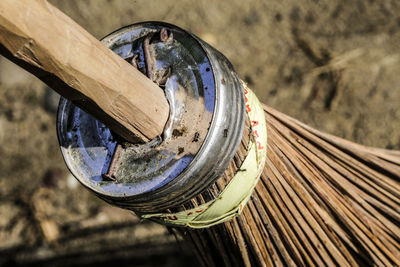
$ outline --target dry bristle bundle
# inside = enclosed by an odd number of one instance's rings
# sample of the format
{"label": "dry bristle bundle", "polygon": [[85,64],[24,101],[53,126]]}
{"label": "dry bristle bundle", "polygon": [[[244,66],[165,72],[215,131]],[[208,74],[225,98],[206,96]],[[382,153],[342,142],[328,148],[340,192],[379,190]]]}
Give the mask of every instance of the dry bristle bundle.
{"label": "dry bristle bundle", "polygon": [[[200,259],[204,266],[293,266],[300,265],[335,266],[375,265],[384,266],[400,265],[400,153],[396,151],[389,151],[362,146],[318,131],[264,105],[268,131],[268,149],[266,166],[252,197],[241,215],[226,223],[202,230],[182,228],[176,229],[193,243]],[[215,193],[221,191],[239,167],[233,160],[230,167],[211,190]],[[237,156],[243,161],[243,152],[247,151],[248,138],[243,140]]]}

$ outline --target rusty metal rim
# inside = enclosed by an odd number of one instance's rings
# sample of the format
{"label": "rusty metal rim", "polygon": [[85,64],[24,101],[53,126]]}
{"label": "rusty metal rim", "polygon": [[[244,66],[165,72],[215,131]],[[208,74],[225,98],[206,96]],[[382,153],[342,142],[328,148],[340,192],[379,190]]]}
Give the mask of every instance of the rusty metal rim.
{"label": "rusty metal rim", "polygon": [[[107,36],[103,40],[114,38],[118,38],[118,34],[126,31],[134,27],[164,27],[177,29],[186,33],[192,37],[200,46],[207,56],[211,64],[214,78],[216,100],[211,124],[207,135],[199,151],[187,167],[174,179],[165,185],[153,191],[133,196],[115,196],[111,193],[102,192],[90,186],[84,181],[85,177],[77,177],[80,182],[93,191],[100,197],[107,201],[119,206],[127,208],[140,212],[159,211],[174,206],[178,205],[197,195],[215,181],[222,174],[233,157],[241,140],[244,124],[244,118],[245,114],[243,90],[239,80],[232,66],[226,58],[216,50],[195,36],[177,27],[170,24],[159,22],[146,22],[128,26],[114,32]],[[60,144],[62,144],[62,121],[66,106],[68,102],[65,100],[61,100],[57,122],[58,133]],[[67,166],[72,170],[69,165],[69,161],[63,153]]]}

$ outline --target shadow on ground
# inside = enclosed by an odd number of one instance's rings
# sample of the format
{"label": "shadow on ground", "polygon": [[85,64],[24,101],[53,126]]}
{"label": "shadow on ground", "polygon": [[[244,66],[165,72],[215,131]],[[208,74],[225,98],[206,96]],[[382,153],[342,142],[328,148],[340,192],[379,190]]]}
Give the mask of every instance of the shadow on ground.
{"label": "shadow on ground", "polygon": [[[318,129],[367,145],[400,150],[400,16],[400,3],[396,1],[333,0],[227,1],[150,1],[100,0],[72,1],[50,0],[96,37],[100,38],[120,27],[140,21],[159,20],[175,24],[194,33],[217,48],[231,60],[240,75],[265,103]],[[178,245],[164,227],[148,222],[139,223],[138,219],[130,213],[107,205],[89,193],[68,173],[61,157],[56,136],[55,121],[58,96],[33,77],[1,58],[0,67],[0,265],[41,266],[102,266],[116,264],[123,266],[178,266],[197,265],[187,244]]]}

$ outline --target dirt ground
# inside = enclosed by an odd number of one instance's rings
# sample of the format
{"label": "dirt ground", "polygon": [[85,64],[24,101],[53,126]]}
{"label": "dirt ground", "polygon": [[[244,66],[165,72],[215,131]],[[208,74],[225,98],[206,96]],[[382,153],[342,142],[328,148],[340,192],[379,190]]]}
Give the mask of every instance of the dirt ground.
{"label": "dirt ground", "polygon": [[[106,0],[51,0],[51,2],[98,38],[125,25],[143,21],[158,20],[175,24],[194,33],[218,49],[230,59],[239,74],[257,94],[263,102],[316,128],[366,145],[400,150],[400,2],[396,0],[269,0],[192,1]],[[174,236],[169,235],[164,227],[148,222],[141,222],[129,212],[107,205],[85,190],[67,171],[58,146],[55,125],[58,97],[42,83],[3,58],[0,60],[0,266],[16,265],[23,266],[70,266],[78,264],[88,266],[118,264],[122,266],[175,266],[196,265],[188,245],[176,244]]]}

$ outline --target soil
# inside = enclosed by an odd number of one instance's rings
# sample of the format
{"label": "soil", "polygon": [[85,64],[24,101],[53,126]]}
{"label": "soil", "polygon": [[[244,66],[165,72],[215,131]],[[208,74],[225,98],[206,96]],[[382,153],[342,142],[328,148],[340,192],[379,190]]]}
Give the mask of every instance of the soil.
{"label": "soil", "polygon": [[[325,0],[217,1],[213,0],[193,1],[163,1],[51,0],[51,2],[99,39],[117,28],[137,22],[156,20],[172,23],[192,32],[219,50],[230,59],[239,74],[255,92],[263,102],[316,128],[365,145],[400,150],[400,2],[393,0]],[[0,265],[41,266],[103,265],[118,264],[125,266],[182,266],[196,263],[188,246],[177,243],[164,227],[148,222],[141,222],[129,212],[109,206],[84,189],[69,173],[62,159],[56,136],[55,123],[58,96],[38,80],[4,59],[0,59]]]}

